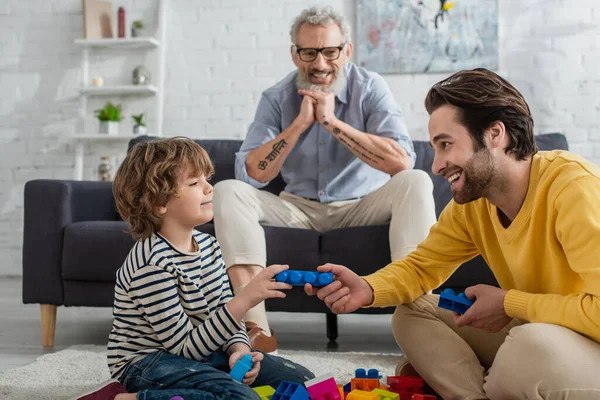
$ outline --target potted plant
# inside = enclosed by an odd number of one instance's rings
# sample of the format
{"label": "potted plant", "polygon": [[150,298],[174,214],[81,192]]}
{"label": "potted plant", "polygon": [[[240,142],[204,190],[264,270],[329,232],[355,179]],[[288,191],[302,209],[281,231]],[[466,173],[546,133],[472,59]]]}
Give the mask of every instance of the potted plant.
{"label": "potted plant", "polygon": [[144,113],[143,113],[136,115],[131,115],[135,122],[135,124],[133,127],[133,133],[136,134],[146,134],[147,130],[145,122],[143,121]]}
{"label": "potted plant", "polygon": [[106,102],[105,106],[101,109],[95,110],[96,117],[100,123],[100,133],[105,133],[111,135],[118,135],[119,131],[119,123],[121,119],[121,115],[122,109],[121,105],[115,105],[110,102]]}
{"label": "potted plant", "polygon": [[132,22],[131,32],[131,36],[134,37],[139,37],[143,35],[143,31],[144,25],[142,21],[140,20],[136,20]]}

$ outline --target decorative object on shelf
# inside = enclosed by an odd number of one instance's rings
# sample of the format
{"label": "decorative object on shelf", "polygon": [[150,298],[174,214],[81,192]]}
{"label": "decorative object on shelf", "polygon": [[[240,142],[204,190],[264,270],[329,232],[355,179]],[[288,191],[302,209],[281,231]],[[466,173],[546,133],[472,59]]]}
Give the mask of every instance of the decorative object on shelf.
{"label": "decorative object on shelf", "polygon": [[149,71],[143,66],[138,66],[133,70],[132,83],[135,85],[146,85],[150,84],[151,75]]}
{"label": "decorative object on shelf", "polygon": [[109,157],[105,156],[101,156],[101,161],[97,168],[98,178],[101,181],[112,181],[112,176],[111,172],[112,166],[110,162],[109,161]]}
{"label": "decorative object on shelf", "polygon": [[144,26],[143,21],[139,20],[135,20],[132,24],[131,31],[131,37],[140,37],[144,35]]}
{"label": "decorative object on shelf", "polygon": [[142,113],[138,115],[131,115],[135,122],[135,124],[133,127],[133,133],[136,134],[146,134],[147,132],[147,128],[145,122],[143,121],[144,113]]}
{"label": "decorative object on shelf", "polygon": [[94,87],[103,87],[104,83],[104,82],[103,78],[99,76],[100,77],[95,77],[92,79],[92,83]]}
{"label": "decorative object on shelf", "polygon": [[119,131],[119,123],[121,119],[121,115],[122,109],[121,105],[115,105],[110,102],[106,102],[105,106],[101,109],[95,110],[96,117],[100,122],[100,127],[99,132],[110,135],[118,135]]}
{"label": "decorative object on shelf", "polygon": [[125,38],[125,11],[123,7],[119,7],[118,12],[118,37],[121,38]]}
{"label": "decorative object on shelf", "polygon": [[111,1],[87,0],[83,0],[84,30],[84,37],[87,39],[113,38],[112,17],[113,10]]}

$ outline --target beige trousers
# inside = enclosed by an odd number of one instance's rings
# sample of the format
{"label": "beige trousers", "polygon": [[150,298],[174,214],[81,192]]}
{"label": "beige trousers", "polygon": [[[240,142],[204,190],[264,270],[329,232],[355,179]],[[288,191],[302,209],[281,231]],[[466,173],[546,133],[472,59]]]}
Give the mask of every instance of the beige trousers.
{"label": "beige trousers", "polygon": [[228,180],[217,183],[214,188],[213,204],[216,235],[221,247],[226,267],[243,264],[265,266],[266,262],[266,248],[264,231],[261,225],[313,229],[321,232],[337,228],[391,223],[389,236],[392,260],[402,258],[413,250],[427,235],[430,228],[436,221],[432,180],[423,170],[407,170],[399,173],[392,177],[389,182],[374,192],[360,199],[327,203],[323,204],[284,192],[277,196],[263,190],[259,190],[239,180]]}
{"label": "beige trousers", "polygon": [[552,324],[530,323],[515,319],[501,332],[489,333],[470,327],[457,328],[452,321],[452,312],[437,307],[438,295],[424,295],[412,303],[397,307],[392,320],[394,336],[411,364],[433,389],[446,400],[490,399],[495,400],[531,399],[558,400],[587,400],[600,399],[600,344],[567,328]]}

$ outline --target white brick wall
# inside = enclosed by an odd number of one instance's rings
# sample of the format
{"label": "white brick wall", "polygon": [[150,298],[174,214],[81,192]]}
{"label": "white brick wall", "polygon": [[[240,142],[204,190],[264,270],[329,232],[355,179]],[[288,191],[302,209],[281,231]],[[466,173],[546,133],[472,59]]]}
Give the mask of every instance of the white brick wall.
{"label": "white brick wall", "polygon": [[[82,36],[81,0],[3,0],[0,5],[0,253],[0,275],[21,273],[23,186],[27,180],[37,178],[69,179],[72,175],[74,142],[68,137],[75,132],[78,105],[77,90],[80,78],[80,51],[72,41]],[[316,2],[300,0],[170,0],[169,13],[164,132],[168,135],[219,138],[243,138],[262,91],[293,69],[289,54],[289,24],[298,11]],[[543,3],[502,0],[500,6],[500,72],[521,91],[530,104],[538,132],[560,131],[567,135],[572,150],[600,164],[600,29],[600,6],[593,0],[549,0]],[[427,116],[422,104],[429,87],[449,74],[384,75],[404,111],[413,139],[427,139]],[[150,63],[143,52],[118,53],[108,51],[92,56],[91,76],[102,75],[107,79],[126,82],[134,65]],[[113,0],[113,7],[126,7],[128,24],[134,19],[156,22],[157,6],[153,0]],[[100,155],[122,152],[124,145],[96,145],[86,147],[86,177],[91,180]],[[353,0],[329,0],[324,2],[342,11],[350,21],[355,21]],[[134,112],[154,109],[147,99],[124,103],[127,119]],[[89,114],[100,102],[89,102]],[[128,120],[121,129],[131,129]]]}

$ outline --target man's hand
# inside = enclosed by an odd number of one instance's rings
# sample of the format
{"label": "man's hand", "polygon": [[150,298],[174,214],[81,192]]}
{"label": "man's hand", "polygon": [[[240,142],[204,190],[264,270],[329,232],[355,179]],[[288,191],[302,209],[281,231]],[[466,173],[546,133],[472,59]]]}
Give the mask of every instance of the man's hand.
{"label": "man's hand", "polygon": [[355,273],[344,266],[332,264],[328,263],[317,268],[318,272],[332,272],[334,275],[334,281],[330,284],[322,288],[315,288],[308,284],[304,286],[305,292],[309,295],[315,295],[324,302],[333,313],[340,314],[352,312],[363,306],[373,303],[373,291],[370,285]]}
{"label": "man's hand", "polygon": [[336,120],[335,113],[334,115],[335,107],[335,93],[325,93],[313,91],[305,90],[299,90],[299,94],[304,96],[313,98],[316,104],[315,111],[315,117],[318,122],[326,128]]}
{"label": "man's hand", "polygon": [[303,131],[309,128],[315,121],[315,109],[316,101],[313,97],[305,95],[302,100],[301,107],[299,114],[296,118],[295,122],[299,125],[302,130]]}
{"label": "man's hand", "polygon": [[493,286],[480,284],[466,289],[465,294],[468,298],[476,300],[473,305],[469,308],[465,314],[461,315],[455,313],[452,318],[457,327],[468,326],[481,329],[487,332],[497,332],[504,328],[511,320],[512,318],[507,315],[504,308],[504,299],[507,292],[504,290]]}
{"label": "man's hand", "polygon": [[242,358],[246,353],[252,356],[253,368],[245,374],[242,383],[247,385],[251,385],[256,379],[259,373],[260,369],[260,361],[262,361],[264,357],[263,353],[257,352],[252,352],[248,350],[246,346],[243,347],[247,350],[234,351],[230,354],[229,359],[229,365],[231,370],[236,362]]}

